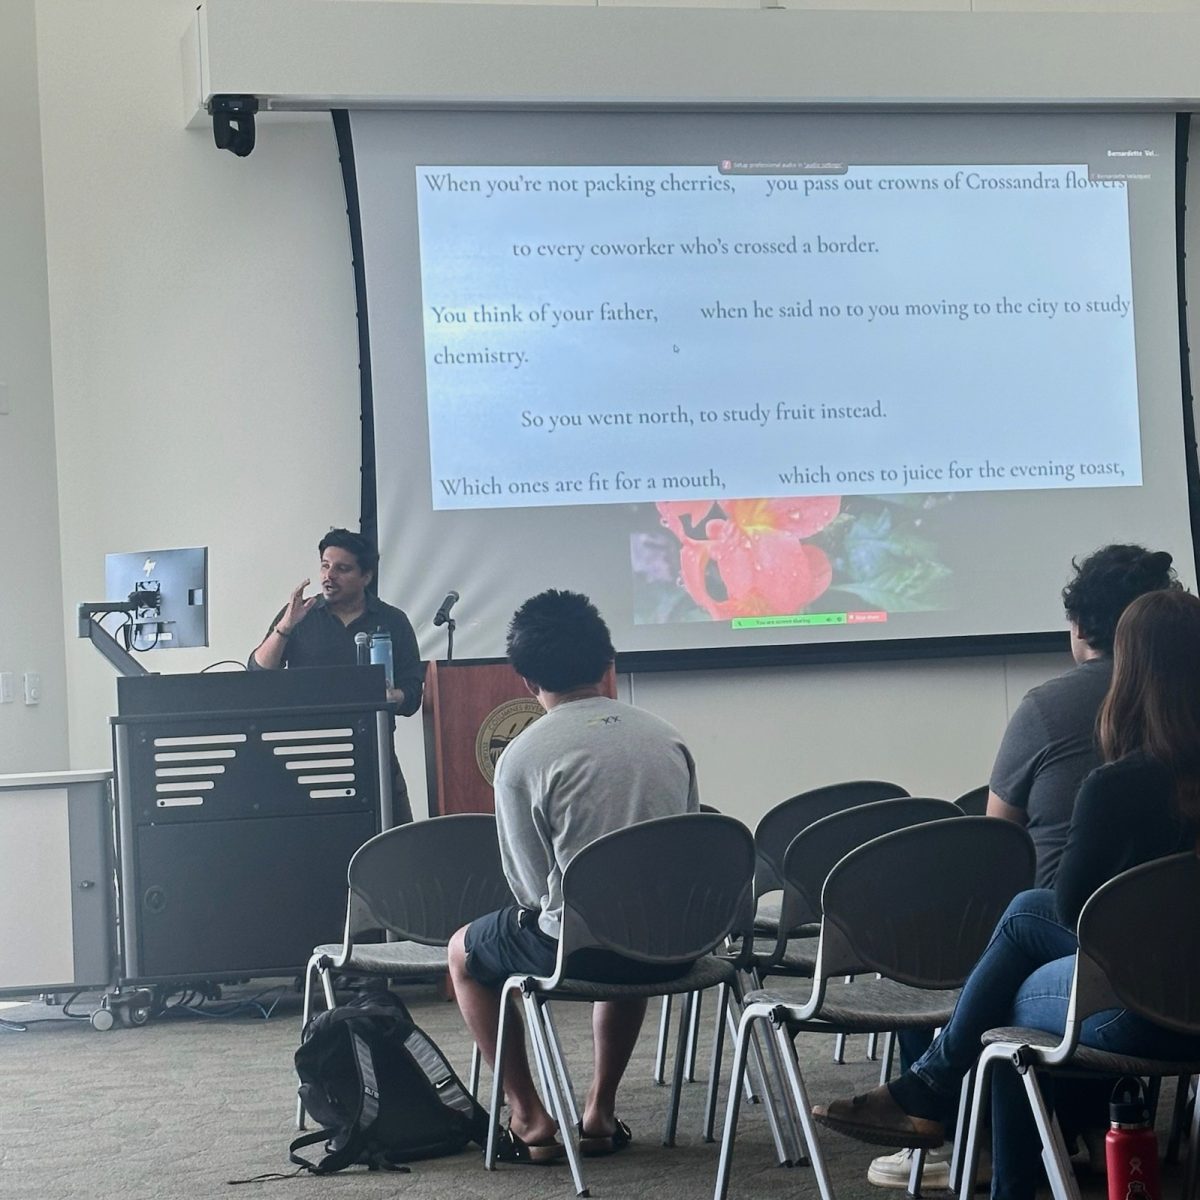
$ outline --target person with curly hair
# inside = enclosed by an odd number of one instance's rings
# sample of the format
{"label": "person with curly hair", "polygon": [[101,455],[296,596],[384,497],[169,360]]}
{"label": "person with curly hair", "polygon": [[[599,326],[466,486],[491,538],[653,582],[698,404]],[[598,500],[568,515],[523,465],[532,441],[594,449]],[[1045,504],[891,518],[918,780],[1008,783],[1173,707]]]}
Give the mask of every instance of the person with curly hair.
{"label": "person with curly hair", "polygon": [[1070,628],[1074,669],[1031,690],[1016,709],[1006,729],[990,776],[988,814],[1024,824],[1033,840],[1037,858],[1036,887],[1053,887],[1081,781],[1100,763],[1095,737],[1096,717],[1111,680],[1113,641],[1118,621],[1130,602],[1147,592],[1181,588],[1171,565],[1171,554],[1118,543],[1101,548],[1080,562],[1073,561],[1074,574],[1061,596]]}
{"label": "person with curly hair", "polygon": [[[988,814],[1026,826],[1035,846],[1037,888],[1053,887],[1080,785],[1100,761],[1095,735],[1097,713],[1111,682],[1113,640],[1118,621],[1130,602],[1148,592],[1179,589],[1169,553],[1115,543],[1071,563],[1075,574],[1061,593],[1069,626],[1075,668],[1029,691],[1016,709],[1004,733],[989,780]],[[1095,1127],[1097,1089],[1085,1083],[1069,1099],[1065,1088],[1063,1110],[1070,1133],[1086,1134]],[[912,1156],[903,1151],[878,1157],[870,1164],[867,1181],[879,1187],[907,1188]],[[906,1030],[899,1034],[901,1069],[906,1069],[930,1047],[933,1030]],[[944,1152],[927,1156],[925,1186],[944,1187],[949,1184],[949,1158]],[[944,1114],[947,1123],[953,1119],[953,1111]]]}
{"label": "person with curly hair", "polygon": [[[965,983],[951,1019],[926,1052],[896,1080],[855,1097],[813,1107],[814,1116],[829,1127],[866,1142],[915,1148],[938,1147],[946,1136],[943,1115],[981,1051],[981,1036],[990,1028],[1016,1025],[1059,1035],[1064,1031],[1078,945],[1075,930],[1081,909],[1096,889],[1122,872],[1156,858],[1196,848],[1200,824],[1200,599],[1176,589],[1157,589],[1129,603],[1116,628],[1111,682],[1096,723],[1102,764],[1087,776],[1078,794],[1054,889],[1036,888],[1017,894],[998,924],[990,942]],[[1034,1200],[1040,1164],[1033,1125],[1014,1071],[997,1071],[992,1092],[993,1200]],[[1114,1008],[1089,1016],[1081,1026],[1080,1044],[1113,1053],[1168,1060],[1200,1055],[1200,1038],[1168,1030],[1126,1009]]]}

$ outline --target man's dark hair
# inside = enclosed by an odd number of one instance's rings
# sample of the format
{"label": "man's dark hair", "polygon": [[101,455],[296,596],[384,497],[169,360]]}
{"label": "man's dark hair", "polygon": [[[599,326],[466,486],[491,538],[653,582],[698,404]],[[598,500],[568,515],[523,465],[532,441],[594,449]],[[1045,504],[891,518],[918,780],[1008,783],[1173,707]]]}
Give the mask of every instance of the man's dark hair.
{"label": "man's dark hair", "polygon": [[1171,566],[1172,556],[1164,551],[1152,552],[1140,546],[1117,544],[1101,548],[1080,562],[1072,560],[1075,575],[1063,590],[1062,597],[1066,615],[1075,625],[1081,638],[1096,651],[1111,655],[1117,624],[1126,607],[1136,598],[1152,591],[1182,589]]}
{"label": "man's dark hair", "polygon": [[354,555],[361,571],[375,574],[379,559],[378,553],[370,540],[362,535],[343,528],[332,528],[321,540],[318,547],[319,553],[323,556],[328,547],[340,548]]}
{"label": "man's dark hair", "polygon": [[615,653],[607,625],[592,602],[582,594],[551,589],[529,599],[517,611],[510,622],[507,638],[508,657],[517,673],[546,691],[561,693],[599,682],[614,659]]}

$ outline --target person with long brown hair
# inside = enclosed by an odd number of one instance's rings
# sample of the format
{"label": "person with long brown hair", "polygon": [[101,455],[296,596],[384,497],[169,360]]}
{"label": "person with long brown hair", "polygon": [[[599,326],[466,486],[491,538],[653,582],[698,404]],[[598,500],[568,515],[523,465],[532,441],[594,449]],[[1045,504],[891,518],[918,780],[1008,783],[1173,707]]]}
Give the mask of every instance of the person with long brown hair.
{"label": "person with long brown hair", "polygon": [[[1195,847],[1200,826],[1200,598],[1171,589],[1143,595],[1128,606],[1116,629],[1112,684],[1099,713],[1098,730],[1103,764],[1089,775],[1080,789],[1055,888],[1024,891],[1013,900],[963,989],[951,1021],[922,1057],[896,1080],[859,1096],[813,1107],[814,1115],[828,1127],[872,1144],[931,1149],[945,1140],[940,1116],[980,1054],[980,1035],[993,1026],[1022,1026],[1063,1033],[1077,942],[1074,930],[1081,908],[1094,890],[1124,870],[1162,856]],[[1034,1129],[1026,1108],[1013,1089],[1012,1072],[996,1072],[993,1099],[993,1200],[1033,1200],[1038,1180],[1040,1157],[1031,1152]],[[1196,1057],[1200,1040],[1163,1029],[1124,1008],[1095,1014],[1082,1024],[1081,1044],[1119,1053],[1166,1059]]]}

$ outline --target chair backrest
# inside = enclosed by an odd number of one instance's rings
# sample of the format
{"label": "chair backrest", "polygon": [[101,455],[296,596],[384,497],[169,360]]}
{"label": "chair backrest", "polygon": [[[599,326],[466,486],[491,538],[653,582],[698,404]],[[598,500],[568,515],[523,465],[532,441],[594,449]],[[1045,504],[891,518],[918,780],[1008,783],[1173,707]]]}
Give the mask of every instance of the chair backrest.
{"label": "chair backrest", "polygon": [[[1200,881],[1200,859],[1190,852],[1159,859],[1127,871],[1100,887],[1085,904],[1078,922],[1079,949],[1078,1018],[1118,1004],[1166,1028],[1189,1034],[1200,1034]],[[1102,977],[1087,968],[1093,964]]]}
{"label": "chair backrest", "polygon": [[875,972],[918,988],[960,987],[986,946],[1011,898],[1033,884],[1035,859],[1032,841],[1024,829],[1012,823],[983,817],[962,817],[952,820],[939,820],[884,835],[853,850],[829,872],[822,894],[823,918],[817,968],[819,977]]}
{"label": "chair backrest", "polygon": [[981,816],[986,815],[987,803],[990,790],[989,785],[985,784],[968,791],[956,798],[954,802],[966,815],[975,816]]}
{"label": "chair backrest", "polygon": [[757,856],[755,879],[755,897],[782,888],[783,857],[794,837],[802,830],[815,821],[846,809],[882,800],[905,797],[909,794],[904,788],[890,782],[862,780],[840,783],[806,791],[780,803],[762,817],[755,830],[754,839]]}
{"label": "chair backrest", "polygon": [[819,921],[822,914],[821,904],[822,890],[830,872],[847,854],[874,838],[931,821],[959,818],[964,814],[952,802],[938,799],[906,797],[865,804],[822,818],[801,831],[789,846],[783,860],[784,899],[780,922],[782,937],[797,925]]}
{"label": "chair backrest", "polygon": [[729,934],[747,929],[752,918],[751,900],[754,862],[753,836],[741,822],[725,815],[697,813],[654,819],[607,834],[581,850],[569,863],[562,879],[563,913],[560,962],[577,949],[598,946],[640,961],[670,963],[691,961],[715,948]]}
{"label": "chair backrest", "polygon": [[350,897],[347,922],[347,938],[369,929],[384,929],[404,939],[431,945],[445,945],[456,930],[477,918],[514,902],[501,865],[495,817],[489,814],[458,814],[437,817],[387,830],[366,842],[352,857],[348,870]]}

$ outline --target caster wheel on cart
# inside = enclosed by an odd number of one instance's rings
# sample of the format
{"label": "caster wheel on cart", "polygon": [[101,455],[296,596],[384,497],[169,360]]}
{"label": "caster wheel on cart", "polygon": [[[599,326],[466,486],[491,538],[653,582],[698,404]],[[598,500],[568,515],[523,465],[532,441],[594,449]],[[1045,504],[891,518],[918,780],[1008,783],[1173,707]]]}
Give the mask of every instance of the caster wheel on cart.
{"label": "caster wheel on cart", "polygon": [[96,1009],[91,1015],[90,1022],[95,1031],[106,1032],[112,1029],[115,1022],[114,1015],[110,1009],[104,1007]]}
{"label": "caster wheel on cart", "polygon": [[119,1010],[122,1023],[128,1027],[141,1027],[147,1023],[153,1010],[154,1002],[154,995],[147,991],[136,991],[125,996]]}

